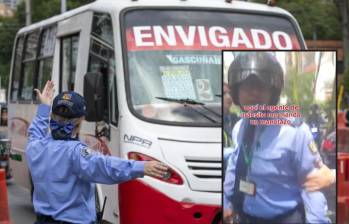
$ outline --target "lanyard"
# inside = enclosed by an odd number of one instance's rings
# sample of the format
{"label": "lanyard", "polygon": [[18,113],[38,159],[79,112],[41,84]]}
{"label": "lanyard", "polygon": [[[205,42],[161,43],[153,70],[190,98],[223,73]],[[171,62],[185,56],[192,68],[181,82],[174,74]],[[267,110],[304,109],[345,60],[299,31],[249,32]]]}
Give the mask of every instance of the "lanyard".
{"label": "lanyard", "polygon": [[260,137],[262,134],[265,128],[263,125],[261,129],[258,133],[255,140],[256,140],[256,145],[249,150],[247,150],[247,144],[243,144],[242,151],[243,149],[244,160],[247,167],[248,171],[250,171],[253,157],[253,155],[254,147],[257,151],[260,147],[260,140],[259,142]]}

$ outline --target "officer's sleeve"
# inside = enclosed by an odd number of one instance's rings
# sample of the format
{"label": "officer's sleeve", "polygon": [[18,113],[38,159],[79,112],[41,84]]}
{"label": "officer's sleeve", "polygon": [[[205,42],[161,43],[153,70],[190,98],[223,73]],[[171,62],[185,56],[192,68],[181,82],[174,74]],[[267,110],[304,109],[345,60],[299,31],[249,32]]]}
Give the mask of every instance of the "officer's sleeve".
{"label": "officer's sleeve", "polygon": [[[297,174],[298,176],[299,184],[302,185],[306,177],[315,167],[317,161],[321,160],[316,144],[313,139],[312,135],[308,126],[303,124],[299,127],[297,127],[297,131],[295,139],[295,143],[296,157],[295,156]],[[325,196],[320,192],[308,192],[302,187],[301,194],[305,209],[307,223],[329,223],[328,217],[326,217],[327,213],[327,202]]]}
{"label": "officer's sleeve", "polygon": [[316,162],[321,161],[321,157],[318,151],[315,141],[314,141],[311,133],[308,126],[304,124],[301,125],[301,126],[297,128],[297,132],[295,138],[294,147],[295,145],[295,158],[296,164],[295,164],[297,172],[298,179],[300,183],[303,183],[306,177],[316,166]]}
{"label": "officer's sleeve", "polygon": [[231,149],[231,151],[229,156],[227,159],[227,165],[225,177],[224,182],[223,203],[224,210],[229,208],[233,210],[233,206],[231,202],[232,202],[234,190],[235,178],[236,166],[238,154],[238,134],[240,130],[242,124],[242,120],[239,120],[235,125],[232,131],[232,139],[235,143],[234,147],[229,149]]}
{"label": "officer's sleeve", "polygon": [[38,107],[36,116],[33,120],[31,124],[28,129],[28,138],[29,142],[35,140],[39,140],[43,138],[47,135],[48,129],[48,125],[50,110],[50,106],[44,104],[40,104]]}
{"label": "officer's sleeve", "polygon": [[72,153],[71,159],[73,170],[80,178],[85,180],[91,182],[106,184],[116,184],[131,180],[140,177],[144,177],[144,166],[145,162],[121,159],[116,157],[109,156],[105,156],[101,154],[94,151],[83,144],[78,144],[74,149]]}
{"label": "officer's sleeve", "polygon": [[236,148],[233,149],[236,151],[233,151],[227,161],[228,161],[228,165],[226,171],[224,182],[224,188],[223,203],[224,209],[229,209],[227,208],[233,209],[232,202],[234,190],[235,179],[236,165],[238,152],[237,152]]}

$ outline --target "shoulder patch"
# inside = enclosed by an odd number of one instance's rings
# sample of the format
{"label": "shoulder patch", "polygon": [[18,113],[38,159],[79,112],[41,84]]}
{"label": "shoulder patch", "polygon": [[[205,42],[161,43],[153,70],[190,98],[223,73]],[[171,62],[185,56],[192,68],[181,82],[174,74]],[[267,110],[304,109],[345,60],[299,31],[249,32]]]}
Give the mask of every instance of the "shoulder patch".
{"label": "shoulder patch", "polygon": [[315,142],[316,141],[312,141],[308,144],[310,145],[308,146],[310,150],[312,153],[313,154],[317,154],[318,152],[317,146]]}
{"label": "shoulder patch", "polygon": [[82,157],[86,158],[90,156],[92,154],[93,150],[91,148],[85,147],[81,149],[80,154]]}

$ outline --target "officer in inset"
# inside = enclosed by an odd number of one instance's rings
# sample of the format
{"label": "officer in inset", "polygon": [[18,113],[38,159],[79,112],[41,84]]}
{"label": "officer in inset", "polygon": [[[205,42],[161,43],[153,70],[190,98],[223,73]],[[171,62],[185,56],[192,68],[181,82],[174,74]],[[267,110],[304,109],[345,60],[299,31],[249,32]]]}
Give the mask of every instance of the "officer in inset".
{"label": "officer in inset", "polygon": [[[316,164],[321,158],[312,137],[309,127],[304,123],[298,120],[289,125],[260,125],[255,123],[251,124],[250,119],[244,117],[234,127],[232,137],[236,145],[227,167],[224,185],[224,219],[225,223],[281,224],[286,223],[330,223],[327,214],[327,201],[321,192],[307,192],[303,186],[306,176],[315,168]],[[283,86],[283,71],[277,60],[272,54],[265,52],[241,52],[231,64],[228,71],[228,80],[232,90],[231,95],[235,104],[241,107],[249,105],[274,105],[278,103]],[[273,120],[272,116],[267,116],[261,119]]]}
{"label": "officer in inset", "polygon": [[[37,115],[32,122],[28,130],[28,143],[26,149],[26,157],[34,186],[33,201],[35,211],[37,215],[37,219],[36,224],[47,223],[75,223],[88,224],[96,222],[95,196],[95,183],[110,184],[116,184],[148,175],[161,178],[166,174],[168,167],[159,162],[153,161],[144,162],[138,161],[126,160],[115,157],[103,155],[95,152],[83,143],[79,141],[78,136],[82,121],[86,115],[84,98],[80,95],[74,92],[64,92],[55,97],[52,107],[51,119],[49,119],[50,111],[50,107],[54,92],[54,84],[49,80],[46,84],[42,93],[38,89],[35,90],[39,98],[41,103],[38,107]],[[49,127],[51,130],[50,134],[48,131]]]}

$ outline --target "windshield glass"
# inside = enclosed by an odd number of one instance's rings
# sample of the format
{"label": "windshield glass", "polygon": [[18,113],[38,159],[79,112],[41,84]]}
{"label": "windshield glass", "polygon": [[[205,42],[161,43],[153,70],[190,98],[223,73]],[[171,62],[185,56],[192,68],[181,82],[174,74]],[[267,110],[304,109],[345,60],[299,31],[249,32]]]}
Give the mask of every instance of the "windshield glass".
{"label": "windshield glass", "polygon": [[221,120],[222,80],[221,49],[300,49],[300,44],[295,29],[289,20],[279,17],[226,12],[163,10],[129,10],[125,15],[124,33],[126,37],[128,76],[126,76],[128,93],[128,101],[132,111],[138,116],[156,121],[170,122],[172,123],[205,126],[220,126]]}

